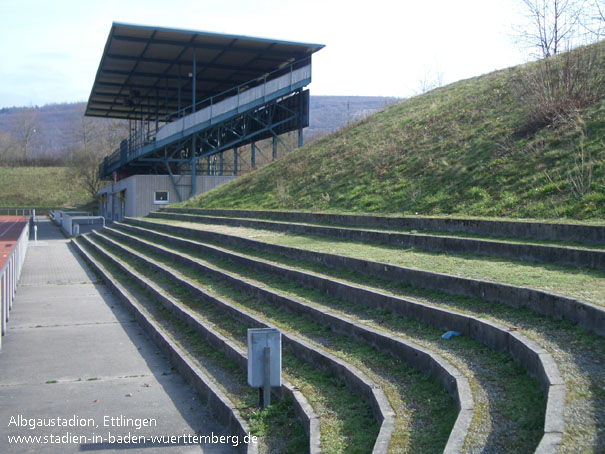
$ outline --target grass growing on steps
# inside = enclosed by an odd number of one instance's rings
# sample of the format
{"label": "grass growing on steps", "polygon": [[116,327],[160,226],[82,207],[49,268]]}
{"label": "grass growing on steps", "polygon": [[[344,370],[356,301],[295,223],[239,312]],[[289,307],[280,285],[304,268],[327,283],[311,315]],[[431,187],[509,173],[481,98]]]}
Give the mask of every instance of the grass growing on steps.
{"label": "grass growing on steps", "polygon": [[292,401],[287,397],[265,409],[258,408],[258,394],[256,390],[249,387],[246,382],[246,373],[232,360],[204,340],[193,330],[175,317],[155,299],[152,294],[131,278],[125,277],[122,271],[108,259],[86,243],[82,242],[84,248],[109,271],[112,279],[127,288],[155,323],[162,327],[163,332],[184,349],[191,358],[195,360],[196,364],[215,380],[215,385],[223,389],[250,425],[251,432],[261,438],[261,452],[273,452],[277,449],[284,452],[302,452],[308,449],[309,441],[302,425],[295,415]]}
{"label": "grass growing on steps", "polygon": [[533,312],[526,308],[514,308],[500,303],[488,302],[479,299],[460,296],[453,296],[437,291],[423,289],[406,284],[383,280],[346,270],[330,268],[316,263],[286,258],[280,255],[266,253],[224,245],[220,247],[289,266],[329,276],[364,287],[377,288],[384,292],[417,300],[435,306],[458,311],[482,318],[489,319],[506,326],[516,327],[525,335],[539,344],[552,354],[566,382],[567,397],[566,408],[567,419],[561,452],[597,452],[601,449],[605,449],[605,438],[601,435],[605,426],[605,371],[602,366],[605,362],[605,344],[600,337],[568,321],[556,320]]}
{"label": "grass growing on steps", "polygon": [[[545,401],[537,380],[528,377],[523,367],[513,361],[509,354],[494,351],[480,343],[466,338],[447,341],[440,339],[443,331],[412,320],[405,320],[388,312],[375,310],[348,303],[340,299],[326,296],[320,292],[264,273],[260,273],[207,255],[171,245],[167,247],[182,254],[191,255],[220,267],[260,286],[270,288],[318,307],[323,306],[354,317],[359,321],[391,334],[399,335],[441,354],[459,368],[469,379],[477,406],[474,423],[467,441],[470,451],[483,448],[486,443],[491,443],[488,449],[498,452],[507,446],[521,452],[536,446],[541,436],[544,417]],[[248,305],[270,317],[276,325],[285,324],[291,327],[298,326],[291,317],[266,305],[251,301]],[[421,401],[428,401],[429,397],[418,390],[414,390],[414,395],[421,397]],[[170,261],[157,255],[155,259],[170,265]],[[387,365],[390,359],[380,357],[379,362]],[[402,390],[406,395],[410,395],[410,390]],[[290,259],[290,266],[298,262]],[[320,334],[324,343],[326,334]],[[390,397],[393,408],[397,406]],[[503,382],[500,377],[506,377],[507,381]],[[487,440],[485,433],[491,434]],[[507,385],[513,383],[515,387]]]}
{"label": "grass growing on steps", "polygon": [[[450,238],[472,239],[517,244],[541,245],[568,248],[577,248],[593,250],[605,250],[605,243],[599,244],[585,243],[574,241],[548,240],[507,236],[501,236],[478,233],[441,230],[433,230],[415,229],[404,226],[360,226],[343,223],[323,221],[296,221],[283,217],[272,211],[263,211],[256,215],[246,216],[220,212],[203,213],[191,212],[183,208],[181,213],[178,208],[170,209],[166,210],[164,214],[186,214],[228,219],[231,218],[258,221],[281,222],[289,224],[341,228],[360,231],[373,231],[393,233],[410,234],[421,236],[436,236]],[[568,221],[567,224],[590,226],[601,226],[605,223],[604,219],[596,219],[589,222]],[[153,222],[165,220],[176,222],[175,219],[155,217],[145,218],[145,221]],[[468,220],[473,219],[489,221],[501,220],[497,218],[486,218],[466,217],[458,219]],[[451,220],[458,218],[453,216],[434,216],[430,219],[438,218]],[[533,219],[524,221],[531,222],[537,222]],[[565,222],[557,222],[561,225],[565,225]],[[510,221],[510,219],[500,219],[504,221]],[[402,221],[406,217],[399,217]],[[253,227],[239,227],[254,229]],[[274,230],[276,234],[280,230]],[[554,221],[546,221],[551,223]]]}
{"label": "grass growing on steps", "polygon": [[179,269],[184,276],[201,286],[237,305],[252,311],[285,331],[294,332],[359,368],[382,387],[398,417],[390,448],[392,452],[440,452],[443,448],[456,418],[456,410],[451,400],[437,381],[383,353],[378,352],[363,342],[357,342],[346,336],[334,334],[328,327],[320,325],[304,317],[291,314],[262,303],[253,298],[232,289],[226,285],[187,269],[170,259],[155,253],[139,245],[129,243],[129,247],[172,269]]}
{"label": "grass growing on steps", "polygon": [[[262,241],[267,243],[370,260],[395,265],[471,278],[539,289],[574,298],[605,307],[605,271],[559,265],[518,261],[508,259],[470,255],[451,255],[390,246],[333,239],[319,236],[292,235],[267,230],[166,221],[161,223],[229,234]],[[232,248],[228,244],[219,247]]]}
{"label": "grass growing on steps", "polygon": [[[351,393],[341,381],[328,372],[318,370],[308,365],[304,368],[299,367],[300,361],[285,351],[282,358],[284,365],[284,376],[299,388],[311,392],[311,398],[305,395],[319,415],[322,435],[323,452],[338,454],[345,452],[362,453],[370,452],[378,433],[378,427],[372,416],[369,407],[357,396]],[[143,264],[108,243],[105,247],[123,262],[136,269],[146,270],[146,275],[153,274],[154,282],[170,293],[179,301],[199,313],[205,314],[204,304],[176,285],[169,279],[148,268]],[[215,326],[227,332],[233,332],[232,338],[238,339],[242,347],[245,337],[245,326],[235,323],[223,314],[219,317],[215,316],[221,311],[214,309],[215,312],[211,319]],[[281,435],[285,439],[289,439],[286,433]],[[288,364],[298,366],[287,367]],[[240,296],[239,292],[233,292]],[[340,450],[344,446],[346,450]]]}

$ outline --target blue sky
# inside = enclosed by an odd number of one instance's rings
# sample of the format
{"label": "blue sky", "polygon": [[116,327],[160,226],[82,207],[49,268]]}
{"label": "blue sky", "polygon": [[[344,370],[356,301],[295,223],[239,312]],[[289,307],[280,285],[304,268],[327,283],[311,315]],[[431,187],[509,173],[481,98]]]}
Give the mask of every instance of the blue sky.
{"label": "blue sky", "polygon": [[50,103],[87,101],[112,21],[155,26],[181,28],[325,44],[325,48],[314,55],[311,93],[315,95],[369,95],[407,97],[418,91],[422,80],[434,79],[439,73],[445,83],[478,75],[524,62],[526,57],[513,42],[511,27],[523,20],[518,0],[363,0],[306,0],[302,1],[286,0],[142,0],[0,0],[0,107],[39,105]]}

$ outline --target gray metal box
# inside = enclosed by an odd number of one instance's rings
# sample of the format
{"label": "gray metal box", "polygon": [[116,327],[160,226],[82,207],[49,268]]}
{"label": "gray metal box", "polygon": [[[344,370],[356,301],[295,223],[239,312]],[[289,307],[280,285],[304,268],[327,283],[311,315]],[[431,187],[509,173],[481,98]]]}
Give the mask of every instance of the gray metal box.
{"label": "gray metal box", "polygon": [[281,334],[278,329],[268,328],[260,329],[247,329],[248,359],[248,384],[252,387],[264,387],[264,351],[265,347],[270,347],[270,373],[269,375],[271,387],[281,387]]}

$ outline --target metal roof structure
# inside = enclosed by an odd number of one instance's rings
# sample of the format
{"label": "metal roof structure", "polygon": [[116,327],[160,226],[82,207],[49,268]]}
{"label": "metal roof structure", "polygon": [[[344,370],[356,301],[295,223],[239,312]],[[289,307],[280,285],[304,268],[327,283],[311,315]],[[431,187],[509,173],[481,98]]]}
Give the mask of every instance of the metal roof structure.
{"label": "metal roof structure", "polygon": [[[238,175],[242,167],[242,158],[238,149],[250,146],[250,169],[256,168],[256,152],[263,153],[255,142],[272,138],[272,159],[277,159],[279,146],[289,152],[290,146],[279,137],[292,131],[298,131],[298,147],[302,146],[304,129],[309,123],[309,90],[304,88],[312,81],[312,54],[322,49],[323,45],[185,30],[113,23],[102,56],[84,115],[128,120],[128,134],[114,152],[105,157],[99,168],[101,178],[113,177],[115,181],[137,174],[169,175],[179,201],[197,194],[197,175]],[[233,160],[225,154],[233,151]]]}
{"label": "metal roof structure", "polygon": [[127,24],[113,22],[87,105],[85,115],[90,116],[132,119],[161,120],[186,106],[191,106],[204,99],[216,96],[225,91],[257,78],[262,79],[264,75],[309,56],[324,47],[323,45],[256,38],[251,37]]}

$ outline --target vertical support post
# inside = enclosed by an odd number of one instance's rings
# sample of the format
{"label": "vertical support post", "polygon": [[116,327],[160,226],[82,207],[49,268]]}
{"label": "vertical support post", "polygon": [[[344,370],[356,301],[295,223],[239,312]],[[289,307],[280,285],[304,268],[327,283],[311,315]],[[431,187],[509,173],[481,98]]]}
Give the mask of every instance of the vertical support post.
{"label": "vertical support post", "polygon": [[211,174],[211,160],[209,155],[207,158],[207,175],[210,176]]}
{"label": "vertical support post", "polygon": [[144,142],[144,125],[143,112],[143,108],[141,105],[140,110],[140,129],[139,146],[143,146],[142,145]]}
{"label": "vertical support post", "polygon": [[158,100],[159,95],[159,91],[156,87],[156,94],[155,113],[155,134],[157,135],[158,128],[159,104],[159,98]]}
{"label": "vertical support post", "polygon": [[265,346],[264,349],[264,373],[263,396],[263,408],[266,408],[270,406],[271,393],[270,378],[270,346]]}
{"label": "vertical support post", "polygon": [[196,65],[196,50],[197,49],[193,48],[193,58],[192,89],[192,113],[196,112],[195,111],[196,99],[196,78],[197,74]]}
{"label": "vertical support post", "polygon": [[179,63],[178,68],[178,76],[177,97],[177,117],[180,118],[181,116],[181,70],[181,66]]}
{"label": "vertical support post", "polygon": [[236,175],[238,174],[238,151],[236,146],[234,149],[234,167],[233,174]]}
{"label": "vertical support post", "polygon": [[251,166],[253,170],[255,167],[255,151],[256,147],[255,146],[255,142],[252,142],[251,145]]}
{"label": "vertical support post", "polygon": [[[165,78],[165,87],[164,104],[164,108],[166,112],[170,112],[170,110],[168,108],[168,80],[169,79]],[[167,119],[167,114],[165,118]],[[180,84],[180,79],[179,82]]]}
{"label": "vertical support post", "polygon": [[219,156],[220,164],[220,175],[223,176],[224,160],[224,154],[222,151]]}
{"label": "vertical support post", "polygon": [[150,120],[151,113],[150,110],[151,106],[148,106],[147,111],[147,117],[146,121],[147,125],[147,135],[145,140],[147,143],[150,139],[150,127],[151,129]]}
{"label": "vertical support post", "polygon": [[196,196],[196,167],[197,163],[196,154],[196,138],[197,138],[196,134],[192,134],[191,151],[191,188],[190,197]]}
{"label": "vertical support post", "polygon": [[273,137],[272,148],[272,153],[273,159],[274,161],[277,157],[277,137],[274,133]]}
{"label": "vertical support post", "polygon": [[299,102],[298,125],[298,146],[299,148],[303,146],[303,121],[304,105],[303,107],[304,98],[302,89],[300,89],[299,92]]}

